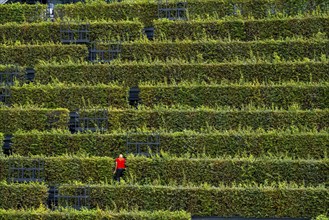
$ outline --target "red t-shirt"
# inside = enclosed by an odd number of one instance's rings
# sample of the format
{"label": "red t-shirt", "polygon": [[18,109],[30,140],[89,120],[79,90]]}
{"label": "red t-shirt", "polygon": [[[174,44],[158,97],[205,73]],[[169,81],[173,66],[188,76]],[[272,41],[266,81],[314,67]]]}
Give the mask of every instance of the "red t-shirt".
{"label": "red t-shirt", "polygon": [[117,158],[116,161],[117,165],[117,169],[125,169],[126,168],[125,165],[126,159],[124,158]]}

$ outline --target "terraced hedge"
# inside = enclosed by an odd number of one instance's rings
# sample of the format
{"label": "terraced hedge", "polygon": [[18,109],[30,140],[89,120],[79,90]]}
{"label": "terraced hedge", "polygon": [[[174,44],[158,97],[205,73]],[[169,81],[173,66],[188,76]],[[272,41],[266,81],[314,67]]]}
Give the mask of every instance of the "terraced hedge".
{"label": "terraced hedge", "polygon": [[158,38],[164,37],[168,39],[192,39],[197,40],[206,36],[216,39],[226,39],[224,38],[246,41],[270,39],[278,39],[297,36],[311,37],[320,32],[329,36],[329,17],[325,15],[323,16],[310,16],[290,18],[276,18],[256,20],[252,19],[216,20],[196,20],[182,21],[158,20],[154,21],[155,33],[155,37]]}
{"label": "terraced hedge", "polygon": [[[21,24],[15,23],[7,23],[0,26],[0,43],[4,43],[9,40],[22,42],[27,43],[32,42],[44,42],[42,43],[51,42],[61,42],[60,35],[60,22],[42,22],[38,23],[25,23]],[[119,21],[115,22],[111,21],[100,21],[96,22],[91,22],[89,30],[89,40],[93,41],[101,39],[109,39],[113,38],[117,39],[118,37],[123,40],[132,40],[140,37],[142,33],[143,27],[143,23],[136,21]],[[77,25],[70,25],[70,28],[77,28]]]}
{"label": "terraced hedge", "polygon": [[35,66],[36,73],[35,80],[43,84],[50,83],[52,79],[56,79],[61,82],[74,83],[83,83],[87,81],[94,84],[101,83],[108,83],[113,81],[117,81],[132,86],[137,85],[140,81],[169,82],[173,81],[178,82],[182,81],[215,82],[219,83],[224,79],[235,82],[239,81],[242,77],[244,81],[253,81],[257,79],[259,82],[268,81],[276,82],[279,81],[304,81],[308,82],[329,81],[329,63],[324,61],[320,62],[309,61],[305,62],[280,62],[272,63],[268,62],[250,63],[237,62],[223,63],[188,63],[181,61],[169,62],[163,63],[159,62],[145,63],[147,62],[135,63],[122,63],[102,64],[69,63],[53,64],[55,63],[39,64]]}
{"label": "terraced hedge", "polygon": [[[227,184],[236,183],[247,183],[254,182],[259,184],[267,182],[285,181],[308,185],[329,184],[329,160],[299,160],[267,158],[256,159],[248,158],[224,159],[201,159],[179,158],[143,158],[139,157],[135,158],[130,157],[127,160],[128,167],[125,179],[130,182],[138,182],[139,184],[156,181],[162,184],[167,184],[174,182],[179,185],[184,185],[190,183],[198,184],[207,183],[214,186],[218,186],[223,183]],[[114,159],[106,157],[72,157],[65,156],[61,157],[34,157],[38,159],[45,161],[45,170],[44,176],[47,184],[56,184],[69,183],[73,181],[87,182],[92,183],[110,182],[113,177],[114,163]],[[31,158],[10,158],[0,158],[0,164],[3,168],[0,173],[0,180],[7,180],[9,170],[5,169],[15,162],[18,166],[31,167]]]}
{"label": "terraced hedge", "polygon": [[1,220],[19,220],[23,219],[28,220],[42,219],[45,220],[63,220],[68,219],[83,220],[102,219],[125,220],[132,220],[130,219],[139,220],[187,220],[191,219],[191,215],[183,211],[170,212],[168,211],[154,211],[150,212],[142,211],[125,212],[123,211],[117,212],[113,212],[98,210],[83,210],[75,211],[71,209],[58,211],[42,210],[0,210]]}
{"label": "terraced hedge", "polygon": [[109,85],[87,86],[57,84],[57,85],[31,85],[18,86],[12,87],[11,90],[10,102],[13,104],[19,104],[23,105],[28,103],[32,103],[39,106],[43,106],[45,108],[66,108],[73,110],[89,106],[114,107],[128,107],[128,89],[117,85]]}
{"label": "terraced hedge", "polygon": [[[214,14],[219,17],[232,16],[236,16],[240,15],[244,17],[251,16],[258,18],[266,17],[270,14],[284,12],[291,15],[295,15],[301,12],[303,13],[310,11],[315,10],[317,6],[321,10],[325,11],[329,4],[324,0],[314,0],[310,1],[302,0],[291,0],[287,1],[281,0],[270,0],[242,1],[238,0],[234,1],[215,1],[208,0],[204,1],[189,1],[188,6],[189,18],[202,17]],[[72,18],[87,18],[92,20],[107,19],[117,19],[136,18],[140,19],[145,25],[151,25],[153,20],[158,18],[157,10],[159,6],[155,3],[149,2],[132,3],[128,2],[124,2],[108,4],[100,2],[89,4],[60,5],[56,7],[66,16]]]}
{"label": "terraced hedge", "polygon": [[[325,157],[328,148],[329,136],[327,132],[302,132],[280,131],[275,130],[270,132],[259,131],[251,132],[246,131],[226,132],[218,132],[214,131],[206,133],[198,133],[185,131],[170,133],[160,132],[160,149],[166,152],[174,154],[178,156],[188,153],[195,157],[195,153],[199,155],[204,153],[210,157],[222,157],[226,155],[234,156],[239,155],[252,155],[258,157],[264,155],[286,155],[291,157],[304,158],[313,158],[320,159]],[[115,157],[121,153],[126,151],[126,133],[107,134],[100,134],[96,133],[88,134],[74,134],[52,131],[54,132],[17,132],[13,134],[12,145],[13,153],[26,156],[40,154],[51,156],[60,155],[70,153],[84,152],[90,155]],[[147,134],[134,134],[134,140],[145,141]]]}
{"label": "terraced hedge", "polygon": [[[326,187],[307,188],[301,187],[301,188],[286,186],[275,187],[271,186],[265,187],[250,186],[242,187],[225,187],[213,188],[208,186],[200,187],[192,187],[150,186],[137,186],[121,185],[117,186],[103,185],[91,185],[91,202],[93,207],[108,208],[112,209],[116,207],[137,207],[143,210],[185,210],[193,215],[208,216],[230,216],[253,217],[313,217],[326,212],[329,205],[328,197],[329,191]],[[78,186],[71,185],[64,185],[59,188],[61,193],[68,193]]]}
{"label": "terraced hedge", "polygon": [[283,41],[281,40],[252,41],[248,42],[232,41],[228,42],[203,40],[197,41],[177,41],[173,42],[165,41],[159,41],[149,42],[137,41],[130,43],[124,43],[122,46],[121,58],[127,60],[143,60],[146,58],[157,58],[163,61],[174,58],[181,58],[187,60],[196,60],[202,62],[206,60],[221,62],[228,60],[245,59],[258,59],[255,57],[265,57],[274,60],[280,59],[291,60],[305,58],[313,59],[324,55],[329,56],[329,40],[314,40],[292,39]]}
{"label": "terraced hedge", "polygon": [[212,127],[219,130],[225,130],[249,127],[255,129],[260,128],[264,128],[265,130],[274,129],[286,128],[291,126],[313,128],[322,129],[327,127],[329,123],[329,110],[315,110],[311,111],[293,110],[291,109],[287,111],[283,110],[241,110],[243,111],[231,110],[226,111],[211,109],[180,109],[158,108],[159,109],[135,110],[109,110],[109,126],[113,129],[133,129],[145,127],[145,128],[154,129],[164,128],[173,131],[194,130],[206,129],[208,127]]}
{"label": "terraced hedge", "polygon": [[324,109],[329,106],[329,100],[326,98],[329,97],[329,84],[313,84],[293,83],[272,85],[250,84],[221,84],[208,85],[183,83],[176,85],[157,84],[151,85],[144,85],[140,86],[140,97],[143,105],[150,106],[159,104],[168,105],[175,105],[179,104],[183,105],[187,105],[195,107],[202,106],[209,106],[213,107],[218,106],[233,106],[238,107],[252,103],[257,106],[265,106],[269,107],[273,106],[286,109],[294,103],[298,103],[302,109],[311,109],[315,108]]}
{"label": "terraced hedge", "polygon": [[4,133],[11,133],[21,129],[22,130],[34,130],[32,129],[41,130],[45,130],[53,128],[56,129],[67,129],[68,125],[69,117],[69,111],[66,109],[60,109],[62,108],[54,109],[32,108],[21,108],[16,107],[12,108],[4,108],[0,109],[0,131]]}
{"label": "terraced hedge", "polygon": [[33,5],[16,3],[17,4],[1,4],[0,7],[0,24],[3,24],[9,22],[16,22],[20,23],[25,22],[38,22],[42,20],[42,16],[44,13],[46,9],[46,5],[41,4],[37,4]]}
{"label": "terraced hedge", "polygon": [[88,51],[86,45],[71,45],[49,44],[44,44],[40,45],[0,45],[0,64],[16,64],[24,66],[33,66],[41,60],[48,61],[48,60],[61,61],[66,60],[70,58],[72,59],[81,60],[85,59],[88,55]]}
{"label": "terraced hedge", "polygon": [[9,184],[4,182],[0,182],[0,209],[10,209],[33,208],[38,208],[41,204],[45,204],[47,199],[48,193],[48,189],[46,185],[36,183],[24,184]]}

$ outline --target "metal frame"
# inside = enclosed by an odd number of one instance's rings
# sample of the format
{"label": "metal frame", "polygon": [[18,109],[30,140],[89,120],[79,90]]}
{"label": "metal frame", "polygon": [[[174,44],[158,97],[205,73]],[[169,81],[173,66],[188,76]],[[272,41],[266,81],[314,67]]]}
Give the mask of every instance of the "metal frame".
{"label": "metal frame", "polygon": [[9,106],[10,104],[10,98],[11,94],[10,87],[6,86],[7,87],[1,87],[0,90],[0,102],[1,102],[5,105]]}
{"label": "metal frame", "polygon": [[166,0],[163,3],[163,0],[158,0],[158,17],[159,19],[166,18],[170,20],[187,20],[187,1],[181,1],[176,3],[175,7],[170,6],[170,3]]}
{"label": "metal frame", "polygon": [[62,21],[60,24],[60,37],[61,43],[77,43],[75,44],[82,43],[89,43],[89,32],[90,24],[88,23],[73,22],[67,21]]}
{"label": "metal frame", "polygon": [[15,81],[19,76],[20,73],[19,72],[18,66],[14,66],[14,68],[12,67],[6,66],[6,68],[5,70],[0,72],[0,86],[13,86]]}
{"label": "metal frame", "polygon": [[[152,151],[152,154],[157,154],[159,153],[160,143],[160,137],[158,133],[143,132],[137,133],[139,132],[135,132],[133,133],[127,133],[127,140],[126,144],[127,150],[127,154],[131,153],[135,155],[141,155],[150,156],[149,149]],[[145,137],[146,134],[146,138],[147,139],[142,140],[137,136],[140,136]],[[144,149],[145,147],[149,148],[145,150]]]}
{"label": "metal frame", "polygon": [[90,110],[79,110],[70,113],[70,123],[69,127],[72,133],[81,132],[91,131],[94,132],[98,131],[102,132],[107,131],[109,126],[108,117],[108,110],[106,109],[94,109]]}
{"label": "metal frame", "polygon": [[90,209],[90,187],[88,186],[83,186],[81,187],[77,187],[74,192],[73,195],[70,195],[62,194],[60,190],[54,190],[54,199],[57,203],[57,208],[66,208],[68,207],[73,208],[77,210],[82,210],[80,209],[85,208]]}
{"label": "metal frame", "polygon": [[8,181],[11,182],[23,183],[24,182],[43,182],[45,178],[44,177],[44,161],[39,159],[31,159],[32,166],[27,166],[22,163],[22,161],[16,160],[11,160],[9,164],[8,177]]}
{"label": "metal frame", "polygon": [[91,46],[89,50],[89,54],[88,59],[90,62],[94,62],[109,63],[113,60],[117,58],[121,52],[121,48],[122,48],[121,42],[117,41],[93,41],[95,42],[91,42]]}

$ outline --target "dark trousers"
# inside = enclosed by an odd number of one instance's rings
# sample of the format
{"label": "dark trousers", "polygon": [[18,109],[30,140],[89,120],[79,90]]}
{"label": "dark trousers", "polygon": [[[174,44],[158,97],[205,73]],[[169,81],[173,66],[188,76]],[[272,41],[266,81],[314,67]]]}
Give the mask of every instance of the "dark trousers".
{"label": "dark trousers", "polygon": [[115,175],[115,181],[116,179],[119,183],[120,182],[120,178],[124,176],[124,173],[125,169],[117,169]]}

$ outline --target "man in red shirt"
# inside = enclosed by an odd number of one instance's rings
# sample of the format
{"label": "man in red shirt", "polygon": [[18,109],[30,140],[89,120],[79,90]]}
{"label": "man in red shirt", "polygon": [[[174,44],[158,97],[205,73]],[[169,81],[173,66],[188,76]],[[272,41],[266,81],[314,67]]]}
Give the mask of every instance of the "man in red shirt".
{"label": "man in red shirt", "polygon": [[114,173],[115,175],[115,179],[119,182],[120,182],[120,178],[123,177],[125,169],[126,169],[126,164],[125,166],[126,160],[121,153],[118,158],[116,158],[115,162],[116,164]]}

